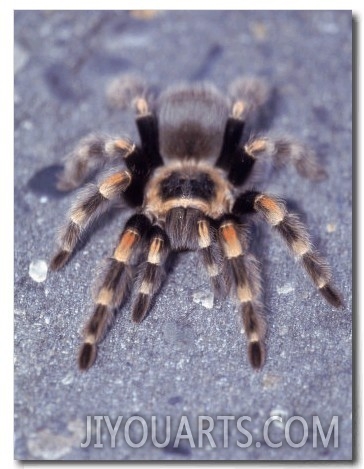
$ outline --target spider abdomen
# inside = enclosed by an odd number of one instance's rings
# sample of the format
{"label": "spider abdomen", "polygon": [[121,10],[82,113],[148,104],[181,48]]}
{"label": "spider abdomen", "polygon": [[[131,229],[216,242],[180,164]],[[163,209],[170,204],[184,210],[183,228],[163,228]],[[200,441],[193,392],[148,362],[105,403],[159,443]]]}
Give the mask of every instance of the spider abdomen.
{"label": "spider abdomen", "polygon": [[159,126],[160,154],[165,158],[188,159],[200,160],[212,158],[216,160],[219,155],[222,146],[226,120],[229,114],[228,102],[224,96],[220,94],[218,90],[212,86],[202,84],[191,87],[183,85],[171,88],[161,95],[159,102],[158,116]]}

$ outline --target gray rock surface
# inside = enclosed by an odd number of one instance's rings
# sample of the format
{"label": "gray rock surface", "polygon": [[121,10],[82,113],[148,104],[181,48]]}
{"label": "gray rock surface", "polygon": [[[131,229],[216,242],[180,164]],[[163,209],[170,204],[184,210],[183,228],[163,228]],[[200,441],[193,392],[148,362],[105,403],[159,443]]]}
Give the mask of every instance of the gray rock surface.
{"label": "gray rock surface", "polygon": [[[27,460],[41,459],[218,460],[334,460],[352,458],[352,356],[351,311],[352,272],[351,215],[352,199],[351,12],[211,12],[173,11],[139,18],[131,12],[19,11],[15,13],[15,427],[15,458]],[[57,274],[49,273],[41,260],[48,262],[53,251],[55,234],[72,200],[72,195],[61,197],[54,190],[54,168],[81,137],[92,131],[137,136],[132,114],[107,108],[104,89],[116,74],[136,71],[161,88],[180,80],[210,80],[223,89],[241,73],[266,77],[278,90],[271,132],[294,135],[317,151],[330,177],[323,183],[306,182],[290,169],[276,173],[263,187],[273,193],[282,194],[303,217],[319,250],[329,259],[336,283],[345,297],[345,309],[336,311],[324,302],[281,243],[265,226],[260,227],[253,243],[261,261],[265,285],[265,309],[268,322],[267,361],[261,372],[253,372],[247,362],[245,340],[241,335],[233,301],[218,301],[210,308],[208,281],[193,252],[180,255],[149,316],[141,325],[132,325],[127,303],[101,347],[96,365],[87,373],[78,373],[76,362],[80,330],[91,310],[90,287],[101,259],[110,253],[124,222],[131,212],[125,211],[97,230],[68,266]],[[149,435],[144,446],[132,449],[124,440],[124,420],[133,415],[142,416],[149,426],[153,415],[161,425],[168,414],[172,421],[171,443],[164,449],[155,448]],[[264,424],[271,415],[302,416],[308,424],[308,440],[301,448],[292,448],[284,439],[284,431],[277,421],[270,426],[270,440],[283,443],[280,448],[271,448],[263,439]],[[109,416],[114,424],[119,415],[125,416],[113,449],[103,420],[103,447],[83,447],[87,416]],[[326,433],[333,416],[339,416],[339,444],[313,447],[313,416],[318,415]],[[178,448],[172,447],[181,416],[187,415],[197,448],[182,440]],[[198,447],[198,415],[215,418],[214,449],[206,436]],[[247,438],[237,431],[236,420],[242,415],[252,418],[242,424],[254,437],[251,446],[241,449],[235,441],[247,442]],[[233,416],[228,448],[223,447],[223,422],[216,420],[217,415]],[[302,423],[292,424],[290,435],[295,442],[302,440]],[[130,439],[139,442],[141,425],[136,422],[130,426]]]}

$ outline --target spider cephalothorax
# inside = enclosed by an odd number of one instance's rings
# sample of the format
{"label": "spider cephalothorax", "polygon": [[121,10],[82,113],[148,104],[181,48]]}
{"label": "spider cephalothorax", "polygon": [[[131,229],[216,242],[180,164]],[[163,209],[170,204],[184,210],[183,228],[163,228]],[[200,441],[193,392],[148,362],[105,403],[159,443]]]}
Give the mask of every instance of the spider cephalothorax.
{"label": "spider cephalothorax", "polygon": [[321,178],[324,173],[315,161],[313,154],[304,146],[286,139],[272,139],[265,137],[245,138],[244,125],[257,115],[269,98],[268,90],[261,81],[241,78],[230,87],[230,99],[226,98],[210,85],[185,85],[167,89],[153,106],[146,90],[140,83],[124,77],[112,85],[110,96],[115,105],[133,104],[136,108],[140,145],[125,139],[115,139],[93,135],[85,138],[67,158],[64,171],[60,177],[58,186],[62,191],[76,188],[108,163],[112,163],[112,169],[102,173],[97,183],[86,185],[71,208],[67,222],[60,236],[60,248],[50,263],[53,270],[61,268],[72,255],[81,236],[96,218],[123,198],[136,209],[136,213],[128,220],[100,280],[95,299],[95,309],[85,328],[84,340],[79,357],[80,369],[88,369],[95,361],[97,344],[102,340],[117,311],[134,285],[132,317],[135,322],[142,321],[165,276],[167,261],[172,251],[187,250],[198,251],[216,294],[230,294],[237,300],[248,344],[249,359],[254,368],[260,368],[264,362],[266,325],[260,300],[261,282],[257,261],[248,249],[247,228],[250,215],[257,214],[280,234],[293,254],[299,259],[314,283],[326,300],[336,307],[341,306],[341,298],[331,285],[329,267],[312,246],[305,228],[296,215],[289,213],[283,201],[267,194],[247,189],[245,184],[253,173],[258,161],[269,156],[278,165],[292,161],[301,175],[315,179]]}

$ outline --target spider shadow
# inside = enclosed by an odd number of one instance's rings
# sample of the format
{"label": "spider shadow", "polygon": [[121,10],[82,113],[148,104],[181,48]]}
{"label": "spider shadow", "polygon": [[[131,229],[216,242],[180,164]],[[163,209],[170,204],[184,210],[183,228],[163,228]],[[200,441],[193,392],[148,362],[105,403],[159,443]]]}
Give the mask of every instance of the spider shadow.
{"label": "spider shadow", "polygon": [[268,308],[270,297],[265,287],[270,283],[270,278],[267,272],[266,266],[265,257],[262,253],[266,251],[265,247],[269,242],[269,233],[266,226],[262,223],[261,224],[257,218],[253,220],[246,221],[249,228],[249,237],[248,235],[249,243],[248,252],[252,254],[256,258],[258,262],[262,285],[261,299],[264,306],[265,311],[270,313],[270,308]]}
{"label": "spider shadow", "polygon": [[270,97],[266,105],[262,110],[262,112],[257,122],[258,130],[267,130],[271,127],[273,122],[276,115],[279,99],[280,98],[279,93],[276,87],[273,87],[271,91]]}
{"label": "spider shadow", "polygon": [[68,195],[68,192],[61,191],[57,189],[58,175],[64,170],[63,166],[58,164],[54,164],[41,169],[35,173],[27,183],[27,187],[34,193],[38,195],[50,197],[54,199],[59,199],[64,197]]}
{"label": "spider shadow", "polygon": [[54,164],[43,168],[36,172],[29,180],[26,186],[35,194],[47,196],[54,199],[59,199],[67,196],[71,193],[75,193],[79,189],[80,189],[86,184],[95,180],[96,175],[100,172],[99,168],[96,169],[89,174],[80,187],[70,191],[66,190],[58,190],[57,185],[60,175],[64,170],[64,166],[60,164]]}
{"label": "spider shadow", "polygon": [[276,87],[272,87],[269,98],[268,99],[264,106],[261,107],[257,113],[252,119],[248,119],[245,123],[243,141],[247,141],[251,137],[260,133],[268,131],[272,126],[277,110],[280,97],[279,93]]}

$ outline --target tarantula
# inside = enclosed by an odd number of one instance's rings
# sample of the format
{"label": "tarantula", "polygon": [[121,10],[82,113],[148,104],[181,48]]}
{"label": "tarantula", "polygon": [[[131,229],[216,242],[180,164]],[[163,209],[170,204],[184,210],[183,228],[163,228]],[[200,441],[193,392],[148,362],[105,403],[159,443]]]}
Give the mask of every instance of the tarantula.
{"label": "tarantula", "polygon": [[259,161],[269,156],[277,166],[291,161],[302,176],[317,179],[324,177],[324,172],[316,162],[313,153],[303,145],[289,140],[247,136],[246,125],[252,124],[269,100],[269,90],[263,82],[256,79],[240,78],[231,85],[228,99],[210,84],[179,85],[166,89],[155,102],[142,82],[124,76],[114,83],[109,90],[110,103],[120,108],[132,104],[136,110],[136,122],[140,137],[140,145],[125,138],[113,138],[90,135],[68,156],[58,183],[58,189],[68,190],[78,187],[107,163],[113,163],[113,168],[102,175],[96,184],[88,184],[73,204],[59,239],[59,249],[49,265],[53,271],[64,266],[73,253],[80,238],[95,220],[122,199],[137,210],[126,223],[112,256],[108,260],[96,292],[94,311],[86,325],[78,362],[81,370],[87,369],[95,362],[97,347],[112,323],[116,312],[135,284],[131,318],[138,323],[144,319],[166,274],[167,261],[172,251],[191,250],[198,251],[216,294],[230,294],[237,299],[248,346],[248,357],[253,368],[260,369],[264,363],[266,326],[261,301],[261,281],[257,260],[248,250],[247,228],[252,214],[257,214],[277,231],[301,263],[324,298],[336,308],[342,305],[341,295],[330,284],[330,268],[313,247],[306,229],[297,216],[288,212],[284,200],[250,189],[243,189]]}

